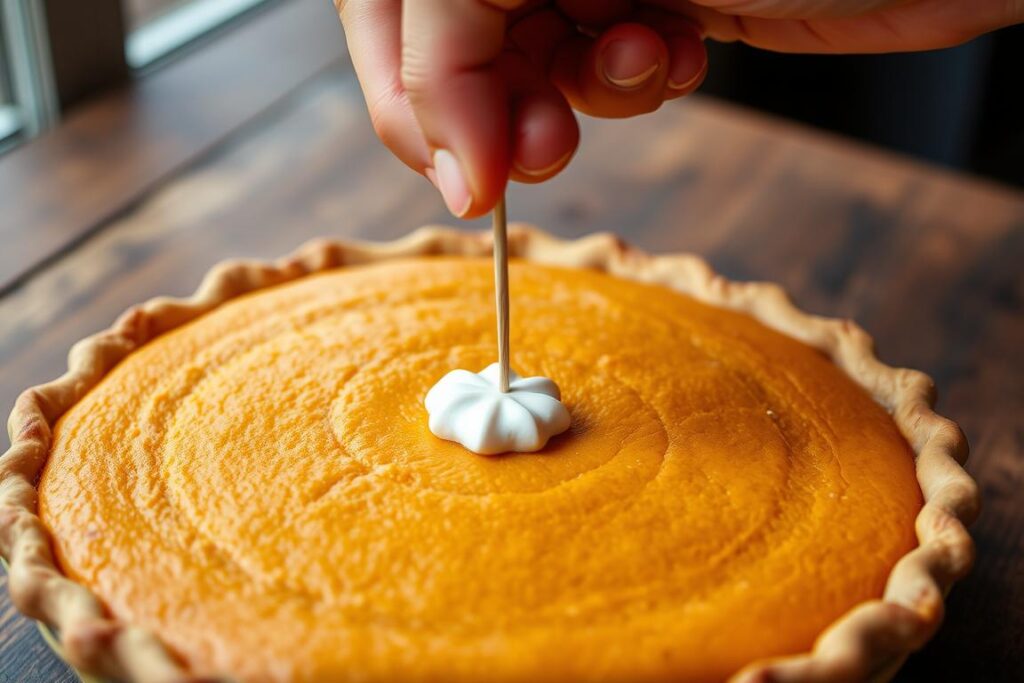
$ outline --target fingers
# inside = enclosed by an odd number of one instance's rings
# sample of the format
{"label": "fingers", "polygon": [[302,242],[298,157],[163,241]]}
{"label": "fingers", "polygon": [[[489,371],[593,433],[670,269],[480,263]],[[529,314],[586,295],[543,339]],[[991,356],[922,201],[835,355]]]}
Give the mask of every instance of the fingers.
{"label": "fingers", "polygon": [[621,118],[653,111],[661,104],[666,79],[668,55],[667,48],[658,34],[652,30],[639,24],[618,24],[607,30],[596,39],[578,36],[564,43],[556,53],[551,69],[551,79],[575,109],[590,115],[612,118]]}
{"label": "fingers", "polygon": [[[349,0],[340,10],[354,64],[377,134],[400,159],[436,184],[452,214],[469,219],[491,210],[509,179],[538,183],[563,169],[578,145],[579,133],[572,108],[601,117],[626,117],[655,110],[664,101],[696,89],[706,71],[706,57],[700,33],[684,19],[631,9],[630,0],[557,0],[559,10],[534,0]],[[503,56],[509,16],[516,20],[507,37],[521,54],[510,59]]]}
{"label": "fingers", "polygon": [[666,84],[667,90],[665,99],[673,99],[691,93],[699,87],[707,74],[708,62],[706,48],[700,35],[695,28],[690,27],[679,33],[666,36],[665,40],[670,54],[670,65]]}
{"label": "fingers", "polygon": [[519,182],[538,183],[548,179],[560,172],[569,162],[579,143],[579,128],[571,109],[561,95],[557,91],[550,93],[537,93],[523,99],[514,107],[513,116],[515,135],[514,140],[515,148],[511,178]]}
{"label": "fingers", "polygon": [[693,92],[703,81],[708,68],[707,55],[701,31],[695,23],[679,14],[662,11],[651,7],[646,7],[635,13],[635,20],[657,31],[665,41],[668,48],[670,63],[666,85],[665,99],[671,99]]}
{"label": "fingers", "polygon": [[754,16],[737,14],[718,0],[653,0],[662,6],[687,13],[701,25],[708,36],[723,41],[742,41],[755,46],[783,52],[819,53],[877,53],[927,50],[953,46],[999,28],[1024,22],[1024,2],[1000,0],[976,0],[972,2],[951,2],[947,0],[902,0],[870,3],[876,10],[851,16],[846,12],[836,15],[823,15],[820,8],[805,16],[793,15],[793,2],[766,3],[765,7],[776,6],[776,12],[770,14],[766,9]]}
{"label": "fingers", "polygon": [[400,22],[400,0],[350,0],[342,6],[340,14],[346,33],[348,49],[367,104],[375,132],[396,156],[416,171],[422,173],[430,164],[430,155],[400,79],[401,47]]}
{"label": "fingers", "polygon": [[693,91],[702,81],[706,67],[706,54],[699,32],[682,19],[667,25],[658,25],[636,14],[637,21],[613,25],[594,40],[581,35],[564,42],[554,56],[551,66],[551,80],[559,88],[575,109],[593,116],[613,118],[629,117],[653,111],[664,101]]}
{"label": "fingers", "polygon": [[512,160],[511,179],[534,184],[547,179],[564,169],[579,143],[579,129],[571,109],[563,96],[521,52],[506,51],[499,60],[499,67],[508,87],[511,100]]}
{"label": "fingers", "polygon": [[516,0],[502,0],[501,7],[478,0],[418,0],[403,3],[401,80],[431,153],[432,176],[453,215],[466,218],[481,215],[492,208],[503,191],[509,175],[511,156],[508,94],[495,64],[504,44],[505,10],[517,6]]}

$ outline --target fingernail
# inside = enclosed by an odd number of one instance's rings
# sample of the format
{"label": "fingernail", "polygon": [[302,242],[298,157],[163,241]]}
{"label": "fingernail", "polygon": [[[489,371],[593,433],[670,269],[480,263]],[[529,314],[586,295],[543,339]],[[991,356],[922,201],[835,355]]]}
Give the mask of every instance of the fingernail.
{"label": "fingernail", "polygon": [[554,162],[542,168],[531,169],[526,167],[518,161],[514,163],[515,169],[521,173],[533,177],[543,177],[560,168],[564,165],[573,154],[573,150],[570,150]]}
{"label": "fingernail", "polygon": [[472,202],[472,196],[463,174],[460,164],[452,153],[444,149],[437,149],[433,156],[434,173],[436,177],[436,184],[450,212],[457,217],[461,217],[468,212]]}
{"label": "fingernail", "polygon": [[691,38],[680,36],[673,36],[668,39],[669,53],[671,57],[671,65],[668,76],[667,83],[668,87],[675,90],[684,90],[693,87],[704,75],[707,65],[707,56],[702,44]]}
{"label": "fingernail", "polygon": [[616,87],[624,89],[634,89],[645,83],[657,70],[659,66],[656,53],[644,46],[620,40],[616,40],[608,44],[601,54],[601,66],[605,79]]}

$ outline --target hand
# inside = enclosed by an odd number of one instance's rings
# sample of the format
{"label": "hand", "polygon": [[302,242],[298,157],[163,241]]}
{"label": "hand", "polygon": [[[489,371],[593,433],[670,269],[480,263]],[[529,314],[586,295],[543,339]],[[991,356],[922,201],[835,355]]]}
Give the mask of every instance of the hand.
{"label": "hand", "polygon": [[998,27],[1024,21],[1024,0],[583,0],[336,0],[352,58],[378,136],[402,161],[437,185],[453,215],[469,218],[491,210],[509,179],[537,183],[555,175],[567,164],[580,141],[574,110],[597,117],[628,117],[655,110],[664,102],[690,93],[702,82],[708,65],[702,39],[739,40],[767,49],[792,52],[883,52],[931,49],[954,45]]}
{"label": "hand", "polygon": [[691,4],[688,14],[703,27],[707,36],[720,41],[742,41],[754,46],[781,52],[817,53],[886,53],[936,49],[960,44],[992,30],[1024,21],[1024,0],[694,0],[690,3],[668,0],[668,4],[679,6]]}
{"label": "hand", "polygon": [[556,174],[567,164],[578,143],[579,133],[573,109],[600,117],[626,117],[652,111],[664,101],[687,94],[699,86],[706,68],[706,55],[698,28],[680,14],[624,0],[406,0],[348,0],[339,6],[352,58],[378,135],[401,160],[437,185],[453,215],[472,218],[491,209],[510,178],[524,182],[540,182]]}

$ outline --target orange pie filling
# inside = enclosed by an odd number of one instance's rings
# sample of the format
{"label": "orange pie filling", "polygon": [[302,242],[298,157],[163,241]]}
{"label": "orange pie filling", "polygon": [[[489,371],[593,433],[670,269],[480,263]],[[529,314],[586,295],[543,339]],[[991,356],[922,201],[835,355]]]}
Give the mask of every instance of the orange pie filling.
{"label": "orange pie filling", "polygon": [[482,457],[430,434],[422,400],[432,385],[452,368],[482,369],[495,360],[492,266],[487,259],[421,258],[331,271],[237,299],[132,353],[60,421],[40,486],[40,514],[52,532],[62,570],[91,588],[117,617],[152,630],[196,672],[253,681],[590,679],[599,678],[719,680],[755,658],[806,651],[825,627],[862,600],[879,597],[893,563],[915,545],[914,519],[922,503],[911,452],[888,414],[823,355],[750,319],[663,289],[589,272],[512,262],[512,365],[522,374],[553,378],[572,417],[571,427],[538,452]]}

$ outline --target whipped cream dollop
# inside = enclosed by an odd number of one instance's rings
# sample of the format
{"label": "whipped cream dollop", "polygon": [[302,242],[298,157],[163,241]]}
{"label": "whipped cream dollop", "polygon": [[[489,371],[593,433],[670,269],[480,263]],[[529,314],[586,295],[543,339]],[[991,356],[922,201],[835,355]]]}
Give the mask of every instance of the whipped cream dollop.
{"label": "whipped cream dollop", "polygon": [[560,400],[560,391],[553,381],[544,377],[521,378],[510,370],[508,393],[499,389],[499,365],[495,363],[478,373],[460,369],[449,372],[426,394],[425,403],[429,416],[429,429],[438,437],[459,443],[477,454],[496,454],[506,452],[532,452],[543,448],[550,438],[568,429],[571,419],[568,411]]}

